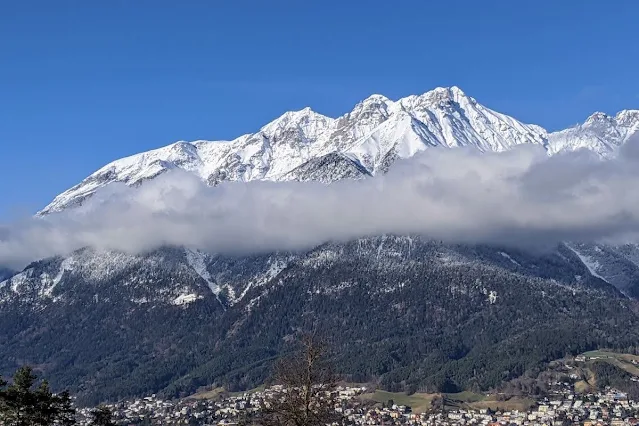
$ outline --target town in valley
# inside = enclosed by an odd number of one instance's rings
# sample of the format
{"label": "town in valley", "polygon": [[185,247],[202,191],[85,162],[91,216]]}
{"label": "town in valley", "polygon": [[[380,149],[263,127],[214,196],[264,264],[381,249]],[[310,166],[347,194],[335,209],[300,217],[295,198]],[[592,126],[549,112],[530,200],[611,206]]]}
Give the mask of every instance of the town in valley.
{"label": "town in valley", "polygon": [[[339,394],[339,405],[335,407],[352,425],[500,425],[584,425],[588,426],[603,425],[619,426],[639,424],[639,402],[629,398],[627,394],[611,389],[598,393],[577,394],[565,387],[549,396],[538,400],[527,410],[493,410],[489,408],[473,409],[456,408],[448,409],[431,409],[425,412],[413,412],[412,407],[395,404],[371,404],[367,397],[368,388],[343,386],[336,390]],[[262,399],[273,390],[268,389],[215,399],[183,399],[172,401],[164,400],[153,395],[108,406],[114,414],[114,419],[118,425],[240,425],[245,415],[259,409]],[[80,415],[88,415],[88,409],[78,411]],[[79,424],[87,425],[88,421]]]}

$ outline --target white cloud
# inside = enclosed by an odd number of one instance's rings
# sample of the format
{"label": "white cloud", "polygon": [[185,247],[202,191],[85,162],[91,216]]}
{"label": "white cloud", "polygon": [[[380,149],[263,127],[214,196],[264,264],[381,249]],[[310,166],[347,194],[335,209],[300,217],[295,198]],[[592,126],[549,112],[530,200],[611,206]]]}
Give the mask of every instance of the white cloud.
{"label": "white cloud", "polygon": [[168,244],[188,246],[212,251],[243,252],[308,248],[329,240],[346,240],[367,235],[415,233],[442,240],[460,242],[496,242],[510,244],[547,244],[565,240],[633,240],[639,232],[639,143],[638,137],[627,144],[616,159],[603,161],[586,151],[547,157],[540,148],[526,146],[502,154],[484,154],[464,149],[432,149],[409,160],[397,162],[387,175],[359,181],[343,181],[328,185],[310,182],[276,182],[226,183],[214,188],[208,187],[197,178],[184,172],[170,172],[135,189],[116,184],[102,189],[81,208],[41,218],[29,218],[0,228],[0,265],[22,265],[28,261],[56,254],[62,254],[86,246],[137,252]]}

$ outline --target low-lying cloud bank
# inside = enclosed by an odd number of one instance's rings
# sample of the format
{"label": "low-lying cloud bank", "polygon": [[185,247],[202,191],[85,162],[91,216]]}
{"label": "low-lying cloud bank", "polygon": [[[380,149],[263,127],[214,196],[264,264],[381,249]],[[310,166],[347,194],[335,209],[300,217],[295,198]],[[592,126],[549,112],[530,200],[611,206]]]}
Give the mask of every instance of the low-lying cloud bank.
{"label": "low-lying cloud bank", "polygon": [[585,151],[547,157],[542,149],[526,145],[502,154],[486,154],[464,149],[431,149],[409,160],[398,161],[386,175],[359,181],[343,181],[332,184],[285,182],[226,183],[214,188],[208,187],[197,178],[184,172],[170,172],[137,188],[117,184],[102,189],[81,208],[41,218],[29,218],[0,228],[0,265],[22,266],[29,261],[57,254],[63,254],[85,246],[139,252],[165,245],[182,245],[217,252],[248,252],[307,248],[331,240],[339,241],[384,233],[403,234],[412,233],[446,241],[533,245],[553,244],[560,241],[606,240],[612,242],[634,242],[639,234],[639,136],[624,146],[616,159],[604,161]]}

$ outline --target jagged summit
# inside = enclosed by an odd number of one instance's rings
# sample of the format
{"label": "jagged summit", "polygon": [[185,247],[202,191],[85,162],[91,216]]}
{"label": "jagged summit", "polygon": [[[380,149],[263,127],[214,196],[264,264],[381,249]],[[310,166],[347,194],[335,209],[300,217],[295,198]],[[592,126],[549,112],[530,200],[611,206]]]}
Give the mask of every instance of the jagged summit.
{"label": "jagged summit", "polygon": [[622,110],[613,117],[603,112],[596,112],[589,116],[584,123],[549,135],[550,147],[549,152],[553,154],[562,151],[574,151],[580,149],[588,149],[605,158],[613,156],[618,148],[627,142],[629,138],[639,130],[639,110]]}
{"label": "jagged summit", "polygon": [[581,126],[583,127],[593,125],[599,123],[610,123],[628,126],[636,125],[639,121],[639,110],[626,109],[618,112],[616,115],[612,116],[603,112],[596,112],[590,115]]}
{"label": "jagged summit", "polygon": [[370,96],[358,103],[358,105],[367,104],[393,104],[393,101],[387,97],[381,94],[372,94]]}
{"label": "jagged summit", "polygon": [[298,111],[290,111],[285,113],[276,119],[261,128],[259,131],[268,137],[273,137],[284,131],[294,129],[300,130],[306,138],[314,138],[329,126],[335,120],[313,111],[310,107],[306,107]]}
{"label": "jagged summit", "polygon": [[593,114],[583,124],[552,134],[539,126],[520,122],[514,118],[483,106],[456,86],[435,88],[420,95],[411,95],[394,101],[381,94],[374,94],[356,104],[352,110],[337,118],[327,117],[308,108],[286,112],[254,133],[243,135],[231,141],[183,141],[111,162],[57,197],[38,214],[47,214],[80,204],[99,188],[113,182],[122,182],[133,185],[155,177],[168,170],[177,168],[193,173],[212,186],[224,181],[281,180],[318,180],[328,183],[339,179],[363,177],[385,172],[395,159],[409,157],[430,147],[472,147],[484,152],[501,152],[522,144],[541,145],[551,154],[561,151],[587,148],[604,157],[609,156],[639,128],[639,110],[623,110],[613,117],[601,112]]}
{"label": "jagged summit", "polygon": [[449,87],[438,87],[426,92],[422,95],[420,97],[425,99],[437,101],[447,100],[451,100],[457,102],[466,96],[464,92],[460,88],[456,86]]}
{"label": "jagged summit", "polygon": [[615,119],[620,125],[630,126],[634,125],[636,127],[639,122],[639,110],[623,110],[616,114]]}
{"label": "jagged summit", "polygon": [[592,114],[588,117],[584,123],[584,125],[587,125],[599,122],[604,122],[612,120],[613,118],[607,114],[603,112],[597,111]]}

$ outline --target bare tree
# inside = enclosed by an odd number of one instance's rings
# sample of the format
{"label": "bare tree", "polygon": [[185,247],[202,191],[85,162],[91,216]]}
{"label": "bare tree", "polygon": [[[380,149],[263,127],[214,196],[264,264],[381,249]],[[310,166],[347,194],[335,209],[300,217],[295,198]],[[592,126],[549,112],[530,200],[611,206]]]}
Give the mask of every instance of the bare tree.
{"label": "bare tree", "polygon": [[339,405],[336,390],[338,380],[331,365],[326,359],[328,346],[325,341],[311,335],[304,335],[299,341],[299,349],[292,354],[282,358],[275,365],[272,380],[273,385],[267,391],[261,409],[252,423],[264,426],[323,426],[331,424],[346,424],[340,413],[334,409]]}

